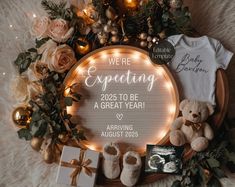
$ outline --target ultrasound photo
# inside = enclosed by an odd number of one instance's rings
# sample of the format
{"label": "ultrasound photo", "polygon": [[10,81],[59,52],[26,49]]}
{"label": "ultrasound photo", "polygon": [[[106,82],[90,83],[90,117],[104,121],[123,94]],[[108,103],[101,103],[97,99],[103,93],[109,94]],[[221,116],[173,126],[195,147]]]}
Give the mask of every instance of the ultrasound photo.
{"label": "ultrasound photo", "polygon": [[147,152],[145,166],[145,172],[167,173],[177,174],[181,174],[182,172],[182,158],[184,147],[169,146],[153,145],[147,145]]}

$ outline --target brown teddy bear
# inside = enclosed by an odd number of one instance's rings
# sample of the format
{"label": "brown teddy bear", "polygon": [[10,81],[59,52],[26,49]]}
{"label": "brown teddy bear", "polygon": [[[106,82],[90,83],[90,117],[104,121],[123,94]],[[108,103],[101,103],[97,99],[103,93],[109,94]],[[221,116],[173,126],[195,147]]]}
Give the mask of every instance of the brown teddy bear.
{"label": "brown teddy bear", "polygon": [[185,144],[186,143],[190,143],[192,149],[198,152],[205,150],[208,146],[209,142],[209,140],[212,140],[214,135],[213,131],[209,125],[209,124],[205,122],[209,116],[213,114],[214,110],[212,105],[208,103],[196,101],[185,99],[180,104],[180,111],[182,111],[182,116],[177,118],[173,123],[171,127],[170,137],[170,141],[173,145],[177,146],[181,146]]}

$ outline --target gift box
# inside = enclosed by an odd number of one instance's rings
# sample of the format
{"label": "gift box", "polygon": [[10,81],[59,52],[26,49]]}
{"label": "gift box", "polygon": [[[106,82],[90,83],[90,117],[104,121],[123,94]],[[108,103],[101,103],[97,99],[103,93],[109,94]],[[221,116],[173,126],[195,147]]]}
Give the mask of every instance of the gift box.
{"label": "gift box", "polygon": [[97,174],[99,159],[99,153],[95,151],[89,150],[85,150],[78,148],[74,147],[64,146],[63,149],[59,166],[57,177],[57,183],[59,183],[68,184],[72,186],[87,187],[92,187],[94,186]]}

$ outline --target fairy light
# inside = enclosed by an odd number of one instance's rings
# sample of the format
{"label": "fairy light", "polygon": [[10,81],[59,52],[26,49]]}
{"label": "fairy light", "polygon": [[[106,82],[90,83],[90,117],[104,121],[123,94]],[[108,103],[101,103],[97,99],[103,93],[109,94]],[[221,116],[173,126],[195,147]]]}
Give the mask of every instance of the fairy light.
{"label": "fairy light", "polygon": [[106,52],[102,52],[101,54],[101,58],[104,59],[106,59],[108,55],[107,54]]}
{"label": "fairy light", "polygon": [[145,62],[146,65],[150,66],[151,64],[150,60],[148,59],[146,59]]}
{"label": "fairy light", "polygon": [[141,58],[141,54],[138,52],[133,52],[131,56],[131,58],[136,59],[134,60],[139,60]]}
{"label": "fairy light", "polygon": [[77,73],[81,75],[82,75],[84,71],[83,68],[79,67],[77,69]]}
{"label": "fairy light", "polygon": [[156,70],[157,75],[159,76],[163,76],[164,72],[164,69],[160,67],[157,67]]}
{"label": "fairy light", "polygon": [[9,27],[12,28],[13,26],[14,25],[10,24]]}
{"label": "fairy light", "polygon": [[160,141],[165,135],[166,137],[166,135],[168,131],[166,129],[162,129],[159,133],[158,138]]}
{"label": "fairy light", "polygon": [[164,83],[164,86],[169,90],[173,89],[172,88],[172,85],[170,81],[169,83],[168,81]]}
{"label": "fairy light", "polygon": [[66,88],[68,89],[65,89],[64,94],[65,96],[69,95],[70,91],[70,88]]}
{"label": "fairy light", "polygon": [[169,113],[171,114],[175,113],[175,105],[171,104],[173,105],[169,105],[168,108]]}
{"label": "fairy light", "polygon": [[33,18],[36,18],[37,17],[35,13],[33,13]]}
{"label": "fairy light", "polygon": [[67,105],[66,110],[68,114],[72,114],[73,112],[73,107],[72,106],[68,106]]}
{"label": "fairy light", "polygon": [[86,146],[91,150],[96,151],[96,146],[91,144]]}
{"label": "fairy light", "polygon": [[91,65],[95,64],[95,62],[94,58],[90,57],[88,60],[89,64],[93,64]]}
{"label": "fairy light", "polygon": [[120,53],[120,51],[118,50],[113,50],[113,54],[115,57],[119,57]]}

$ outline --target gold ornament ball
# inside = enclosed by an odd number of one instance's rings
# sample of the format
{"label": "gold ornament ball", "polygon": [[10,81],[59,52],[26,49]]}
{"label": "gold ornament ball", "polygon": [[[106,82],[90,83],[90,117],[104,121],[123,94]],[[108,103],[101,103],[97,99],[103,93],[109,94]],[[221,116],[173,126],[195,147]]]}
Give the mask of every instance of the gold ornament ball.
{"label": "gold ornament ball", "polygon": [[147,33],[141,33],[139,37],[141,40],[146,40],[148,36]]}
{"label": "gold ornament ball", "polygon": [[108,41],[107,40],[106,38],[102,38],[100,39],[99,40],[100,44],[104,44]]}
{"label": "gold ornament ball", "polygon": [[147,39],[148,42],[152,41],[152,37],[150,36],[148,36]]}
{"label": "gold ornament ball", "polygon": [[19,107],[15,109],[12,114],[12,118],[14,123],[20,128],[28,128],[28,124],[29,125],[31,120],[32,110],[30,107]]}
{"label": "gold ornament ball", "polygon": [[48,146],[44,151],[43,155],[43,159],[46,163],[50,164],[54,162],[55,160],[55,154],[54,149],[52,144],[48,145]]}
{"label": "gold ornament ball", "polygon": [[166,34],[165,31],[162,31],[162,32],[158,34],[161,39],[165,39],[166,38]]}
{"label": "gold ornament ball", "polygon": [[106,12],[105,13],[107,18],[111,20],[114,20],[115,19],[117,15],[116,16],[116,12],[110,5],[106,10]]}
{"label": "gold ornament ball", "polygon": [[148,45],[147,41],[141,41],[140,44],[141,47],[146,47]]}
{"label": "gold ornament ball", "polygon": [[112,27],[111,34],[113,35],[117,35],[118,34],[118,30],[115,26],[113,29]]}
{"label": "gold ornament ball", "polygon": [[43,138],[35,137],[32,138],[30,143],[32,148],[36,151],[40,151],[42,144],[44,140]]}
{"label": "gold ornament ball", "polygon": [[111,39],[111,41],[114,43],[116,43],[120,41],[118,36],[114,35],[116,36],[112,36]]}
{"label": "gold ornament ball", "polygon": [[[91,51],[91,44],[84,38],[78,38],[78,42],[76,42],[76,52],[81,55],[84,55]],[[79,42],[80,41],[82,42],[86,45],[81,45]]]}
{"label": "gold ornament ball", "polygon": [[112,29],[113,28],[109,25],[105,25],[104,28],[104,32],[109,33]]}
{"label": "gold ornament ball", "polygon": [[59,134],[58,136],[59,140],[63,143],[65,143],[69,140],[69,136],[66,134]]}

